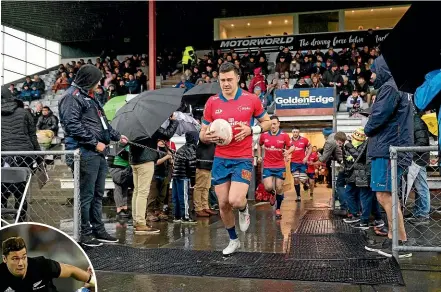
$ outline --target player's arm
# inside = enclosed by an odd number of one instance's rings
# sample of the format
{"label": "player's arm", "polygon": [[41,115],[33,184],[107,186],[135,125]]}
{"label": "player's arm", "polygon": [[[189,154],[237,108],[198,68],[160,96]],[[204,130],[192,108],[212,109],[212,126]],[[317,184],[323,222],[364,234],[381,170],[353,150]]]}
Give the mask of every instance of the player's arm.
{"label": "player's arm", "polygon": [[[269,131],[271,127],[271,123],[270,116],[266,113],[261,117],[257,118],[257,119],[259,122],[261,128],[261,132],[265,132]],[[253,132],[254,134],[254,131]]]}
{"label": "player's arm", "polygon": [[306,154],[304,159],[304,163],[306,163],[309,158],[310,154],[311,156],[312,150],[312,144],[311,146],[310,142],[306,148]]}
{"label": "player's arm", "polygon": [[92,275],[86,271],[83,270],[77,267],[71,265],[60,263],[61,272],[60,273],[59,278],[73,278],[78,281],[82,282],[87,283],[91,286],[95,286],[95,276]]}

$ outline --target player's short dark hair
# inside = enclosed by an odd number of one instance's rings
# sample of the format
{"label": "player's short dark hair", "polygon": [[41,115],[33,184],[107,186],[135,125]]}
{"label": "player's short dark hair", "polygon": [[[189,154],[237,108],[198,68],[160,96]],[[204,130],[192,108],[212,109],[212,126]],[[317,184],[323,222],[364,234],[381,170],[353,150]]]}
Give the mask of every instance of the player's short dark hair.
{"label": "player's short dark hair", "polygon": [[43,106],[43,109],[48,109],[46,110],[51,111],[49,106]]}
{"label": "player's short dark hair", "polygon": [[239,75],[239,72],[237,68],[233,63],[229,62],[224,62],[219,68],[219,73],[227,73],[233,71],[235,72],[235,75]]}
{"label": "player's short dark hair", "polygon": [[279,117],[276,115],[272,115],[270,118],[270,120],[276,119],[279,123],[280,122]]}
{"label": "player's short dark hair", "polygon": [[334,140],[339,141],[345,142],[347,139],[347,137],[345,133],[343,132],[337,132],[334,137]]}
{"label": "player's short dark hair", "polygon": [[300,128],[296,126],[295,125],[292,129],[292,131],[296,130],[300,131]]}
{"label": "player's short dark hair", "polygon": [[19,251],[27,247],[26,246],[24,239],[20,237],[10,237],[2,242],[2,253],[5,257],[6,256],[11,252]]}

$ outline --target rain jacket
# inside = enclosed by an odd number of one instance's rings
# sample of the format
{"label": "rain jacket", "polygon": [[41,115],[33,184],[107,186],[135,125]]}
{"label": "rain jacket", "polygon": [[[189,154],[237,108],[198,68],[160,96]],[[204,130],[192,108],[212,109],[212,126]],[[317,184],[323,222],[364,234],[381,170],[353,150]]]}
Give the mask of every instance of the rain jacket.
{"label": "rain jacket", "polygon": [[[440,113],[441,107],[441,68],[428,73],[425,78],[427,80],[419,87],[418,87],[415,93],[414,100],[415,104],[419,110],[427,110],[436,109],[437,113],[438,121],[438,132],[440,134],[441,117]],[[441,135],[438,133],[438,145],[440,150],[441,144]]]}
{"label": "rain jacket", "polygon": [[2,99],[1,108],[1,123],[2,127],[1,132],[1,151],[31,151],[35,150],[40,151],[40,147],[36,135],[36,129],[33,116],[28,110],[18,107],[18,102],[14,99]]}
{"label": "rain jacket", "polygon": [[38,120],[37,125],[37,129],[40,130],[49,130],[53,131],[55,135],[57,135],[58,129],[58,121],[57,117],[54,116],[52,112],[49,112],[49,114],[47,116],[41,115]]}
{"label": "rain jacket", "polygon": [[[413,107],[411,103],[411,95],[404,92],[399,91],[390,71],[383,57],[381,56],[374,61],[373,72],[377,74],[374,84],[375,89],[378,89],[376,100],[372,107],[372,112],[364,129],[365,133],[370,139],[368,146],[368,156],[373,159],[378,158],[390,159],[389,146],[413,146],[414,141],[413,112]],[[398,162],[401,167],[410,166],[412,159],[412,153],[399,152]]]}
{"label": "rain jacket", "polygon": [[194,185],[195,176],[196,168],[196,151],[198,140],[198,132],[188,132],[185,134],[186,142],[176,153],[173,170],[173,178],[190,178],[192,182],[192,185]]}
{"label": "rain jacket", "polygon": [[254,69],[254,75],[255,75],[251,81],[248,87],[249,90],[248,91],[252,93],[254,92],[254,88],[257,86],[259,86],[261,88],[262,92],[266,92],[267,90],[265,79],[261,72],[263,72],[262,71],[261,67],[257,67],[259,68]]}
{"label": "rain jacket", "polygon": [[[59,103],[59,113],[60,121],[65,133],[65,142],[66,150],[74,150],[79,148],[83,155],[104,155],[107,153],[101,153],[96,150],[96,145],[100,142],[108,145],[111,141],[119,141],[121,136],[116,130],[114,130],[108,122],[103,109],[98,101],[93,98],[93,92],[89,96],[89,91],[100,81],[102,74],[97,68],[92,65],[84,65],[79,70],[75,80],[71,87],[67,89]],[[107,130],[104,129],[103,122],[106,124]]]}

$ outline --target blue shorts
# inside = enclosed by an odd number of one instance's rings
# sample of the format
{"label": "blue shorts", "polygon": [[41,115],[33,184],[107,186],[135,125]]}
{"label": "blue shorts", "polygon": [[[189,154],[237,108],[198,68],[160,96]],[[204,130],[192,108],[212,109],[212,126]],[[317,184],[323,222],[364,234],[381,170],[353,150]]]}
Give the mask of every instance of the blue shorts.
{"label": "blue shorts", "polygon": [[212,185],[219,185],[224,183],[228,181],[232,181],[245,183],[249,185],[251,181],[252,177],[253,165],[252,159],[230,159],[215,157],[213,161],[212,172]]}
{"label": "blue shorts", "polygon": [[263,171],[263,179],[270,177],[275,177],[279,179],[284,180],[286,176],[286,168],[264,168]]}
{"label": "blue shorts", "polygon": [[307,176],[311,179],[315,179],[315,173],[307,173]]}
{"label": "blue shorts", "polygon": [[307,165],[305,164],[293,162],[292,161],[290,165],[291,167],[291,173],[294,174],[296,172],[302,173],[306,173],[307,169]]}
{"label": "blue shorts", "polygon": [[[392,188],[391,183],[392,183],[391,176],[391,164],[389,159],[383,158],[376,158],[372,160],[371,167],[371,187],[372,191],[377,192],[391,192]],[[397,177],[398,175],[397,181],[398,187],[400,187],[401,179],[404,169],[398,166],[397,173]]]}

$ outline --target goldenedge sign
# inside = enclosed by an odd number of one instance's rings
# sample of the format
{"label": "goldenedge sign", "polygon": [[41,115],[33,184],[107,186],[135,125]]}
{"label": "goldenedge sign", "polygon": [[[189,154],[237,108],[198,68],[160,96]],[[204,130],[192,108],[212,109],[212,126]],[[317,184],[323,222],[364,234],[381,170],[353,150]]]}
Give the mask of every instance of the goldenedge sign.
{"label": "goldenedge sign", "polygon": [[330,87],[328,88],[321,88],[299,89],[293,89],[275,90],[275,96],[276,110],[291,109],[315,109],[320,108],[322,109],[333,108],[335,99],[334,94],[334,88]]}
{"label": "goldenedge sign", "polygon": [[[256,49],[257,47],[261,47],[263,51],[279,51],[285,47],[287,47],[291,50],[306,50],[319,48],[324,49],[331,47],[336,48],[341,48],[350,47],[352,43],[356,43],[357,47],[364,46],[367,33],[367,31],[361,31],[343,32],[314,34],[308,34],[284,36],[279,36],[255,38],[232,39],[215,41],[214,46],[219,49],[230,49],[232,48],[239,52],[248,49]],[[386,29],[382,30],[374,30],[373,33],[374,38],[377,45],[383,41],[391,31],[391,29]]]}

